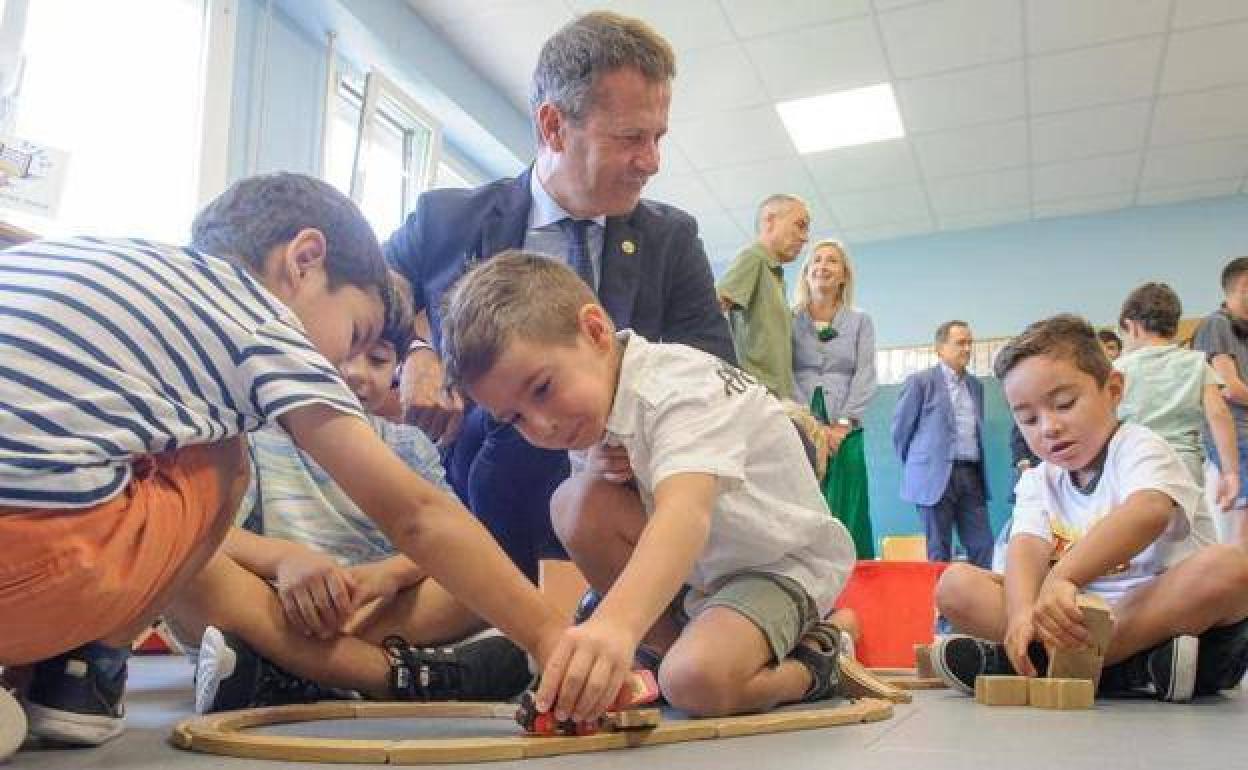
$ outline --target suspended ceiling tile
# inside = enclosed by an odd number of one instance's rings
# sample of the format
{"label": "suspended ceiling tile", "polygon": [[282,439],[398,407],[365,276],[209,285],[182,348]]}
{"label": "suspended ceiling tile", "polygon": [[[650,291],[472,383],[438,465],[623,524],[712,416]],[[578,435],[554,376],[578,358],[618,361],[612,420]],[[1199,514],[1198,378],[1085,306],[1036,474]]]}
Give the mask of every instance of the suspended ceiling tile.
{"label": "suspended ceiling tile", "polygon": [[1196,29],[1173,33],[1168,45],[1162,75],[1161,88],[1162,93],[1172,93],[1248,82],[1248,21]]}
{"label": "suspended ceiling tile", "polygon": [[715,0],[628,0],[568,0],[568,5],[579,14],[595,10],[611,10],[625,15],[644,19],[664,36],[677,51],[684,52],[733,42],[735,37],[721,8]]}
{"label": "suspended ceiling tile", "polygon": [[963,67],[1014,58],[1022,56],[1021,9],[1019,0],[942,0],[879,14],[878,19],[883,33],[885,45],[895,76],[901,78],[920,76]]}
{"label": "suspended ceiling tile", "polygon": [[930,77],[899,81],[896,86],[899,105],[905,128],[910,133],[934,131],[1021,117],[1026,110],[1022,59],[988,65]]}
{"label": "suspended ceiling tile", "polygon": [[1121,154],[1035,166],[1032,173],[1033,198],[1036,204],[1064,199],[1134,191],[1140,171],[1140,152]]}
{"label": "suspended ceiling tile", "polygon": [[921,168],[929,179],[1026,165],[1028,160],[1027,125],[1023,120],[970,127],[912,137]]}
{"label": "suspended ceiling tile", "polygon": [[803,156],[803,160],[814,176],[816,186],[824,195],[896,186],[917,181],[919,177],[909,144],[906,140],[891,140],[849,148],[841,148],[821,153]]}
{"label": "suspended ceiling tile", "polygon": [[1140,188],[1176,186],[1243,176],[1248,173],[1248,139],[1237,139],[1176,146],[1149,148],[1140,181]]}
{"label": "suspended ceiling tile", "polygon": [[819,194],[807,169],[795,156],[757,163],[718,167],[704,171],[705,181],[723,205],[729,209],[746,207],[755,208],[768,196],[779,193],[788,193],[801,197],[809,202],[817,200]]}
{"label": "suspended ceiling tile", "polygon": [[1039,164],[1136,150],[1143,147],[1147,135],[1152,109],[1152,100],[1142,100],[1109,106],[1038,116],[1031,121],[1032,162]]}
{"label": "suspended ceiling tile", "polygon": [[1116,210],[1130,206],[1134,196],[1133,192],[1118,192],[1114,193],[1064,199],[1050,202],[1038,202],[1033,206],[1034,216],[1038,218],[1045,218],[1080,215]]}
{"label": "suspended ceiling tile", "polygon": [[855,229],[878,226],[900,222],[919,222],[931,217],[925,190],[916,184],[898,187],[828,196],[827,203],[837,220],[844,228]]}
{"label": "suspended ceiling tile", "polygon": [[1223,22],[1238,19],[1248,18],[1248,4],[1241,0],[1177,0],[1173,22],[1175,28],[1183,28]]}
{"label": "suspended ceiling tile", "polygon": [[1200,92],[1170,95],[1159,98],[1154,116],[1150,140],[1153,145],[1179,144],[1219,138],[1248,135],[1248,85]]}
{"label": "suspended ceiling tile", "polygon": [[759,107],[671,121],[671,132],[692,165],[698,169],[794,156],[795,149],[772,105]]}
{"label": "suspended ceiling tile", "polygon": [[1041,0],[1026,3],[1028,50],[1033,54],[1073,48],[1164,32],[1170,11],[1171,0]]}
{"label": "suspended ceiling tile", "polygon": [[1044,113],[1145,98],[1153,94],[1164,38],[1158,36],[1031,58],[1029,64],[1029,91],[1032,114]]}
{"label": "suspended ceiling tile", "polygon": [[1140,205],[1156,205],[1208,198],[1234,195],[1239,189],[1241,182],[1239,178],[1224,179],[1185,185],[1144,189],[1137,194],[1136,202]]}
{"label": "suspended ceiling tile", "polygon": [[889,76],[883,53],[871,19],[856,19],[849,21],[787,32],[749,40],[744,43],[747,53],[756,66],[769,94],[777,101],[813,96],[887,82]]}
{"label": "suspended ceiling tile", "polygon": [[771,100],[757,75],[754,67],[739,44],[732,44],[693,51],[680,57],[674,84],[671,112],[672,117],[690,117],[770,104]]}
{"label": "suspended ceiling tile", "polygon": [[837,0],[833,3],[826,0],[770,0],[763,2],[756,0],[719,0],[732,27],[739,38],[746,39],[788,30],[809,28],[830,22],[869,14],[872,10],[868,0]]}
{"label": "suspended ceiling tile", "polygon": [[929,181],[928,188],[934,210],[938,216],[957,215],[980,211],[1026,207],[1030,205],[1029,174],[1026,168],[1009,170]]}

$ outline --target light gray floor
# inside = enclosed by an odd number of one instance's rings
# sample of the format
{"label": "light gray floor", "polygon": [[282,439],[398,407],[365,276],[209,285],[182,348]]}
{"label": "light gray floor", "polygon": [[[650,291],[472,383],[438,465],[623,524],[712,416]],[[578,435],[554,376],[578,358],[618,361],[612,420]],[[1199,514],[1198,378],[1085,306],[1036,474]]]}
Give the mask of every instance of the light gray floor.
{"label": "light gray floor", "polygon": [[[875,770],[977,770],[981,768],[1089,770],[1148,768],[1230,768],[1243,766],[1248,736],[1248,700],[1239,695],[1207,699],[1186,706],[1144,701],[1101,701],[1093,712],[1050,712],[1027,708],[986,708],[949,691],[917,692],[914,704],[898,706],[893,719],[873,724],[535,760],[456,766],[465,767],[538,770],[542,768],[587,769],[687,768],[691,770]],[[243,768],[367,767],[356,765],[320,765],[242,760],[182,752],[165,743],[171,725],[190,713],[190,668],[181,658],[139,658],[132,663],[128,731],[105,747],[89,750],[23,750],[5,768]],[[387,734],[378,719],[360,723],[332,722],[287,731],[326,736],[371,738]],[[394,738],[414,736],[415,724],[392,725]]]}

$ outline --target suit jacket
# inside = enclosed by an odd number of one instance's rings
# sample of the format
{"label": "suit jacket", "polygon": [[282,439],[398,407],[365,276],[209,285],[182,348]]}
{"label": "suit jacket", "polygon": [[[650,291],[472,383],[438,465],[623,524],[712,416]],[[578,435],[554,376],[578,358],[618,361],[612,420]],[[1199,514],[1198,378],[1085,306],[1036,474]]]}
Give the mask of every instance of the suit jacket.
{"label": "suit jacket", "polygon": [[[729,328],[719,307],[710,268],[693,218],[678,208],[643,199],[629,216],[607,217],[598,297],[618,328],[630,328],[650,340],[688,344],[736,364]],[[445,291],[473,264],[506,249],[523,247],[531,204],[530,168],[516,178],[500,180],[472,190],[453,189],[435,190],[421,195],[414,210],[385,245],[386,259],[412,283],[416,307],[428,311],[434,345],[440,344],[441,302]]]}
{"label": "suit jacket", "polygon": [[[940,366],[940,365],[912,374],[904,383],[893,415],[892,434],[894,447],[903,464],[901,495],[903,499],[918,505],[934,505],[941,499],[948,485],[955,457],[956,428],[953,407]],[[985,457],[982,438],[984,407],[982,382],[968,372],[966,376],[976,414],[976,439],[982,464]],[[985,473],[982,473],[985,499],[989,499]]]}

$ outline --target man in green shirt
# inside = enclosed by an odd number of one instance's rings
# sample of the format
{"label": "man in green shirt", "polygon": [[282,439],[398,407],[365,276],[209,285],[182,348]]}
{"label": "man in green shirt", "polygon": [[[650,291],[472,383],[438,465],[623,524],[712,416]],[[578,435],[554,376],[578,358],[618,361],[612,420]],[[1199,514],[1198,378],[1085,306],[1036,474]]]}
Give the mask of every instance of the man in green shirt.
{"label": "man in green shirt", "polygon": [[791,322],[792,314],[787,302],[783,266],[795,260],[808,240],[810,216],[806,203],[792,194],[775,194],[763,201],[758,212],[758,239],[739,254],[717,285],[722,306],[733,320],[733,334],[742,368],[762,382],[779,399],[792,399],[794,390]]}

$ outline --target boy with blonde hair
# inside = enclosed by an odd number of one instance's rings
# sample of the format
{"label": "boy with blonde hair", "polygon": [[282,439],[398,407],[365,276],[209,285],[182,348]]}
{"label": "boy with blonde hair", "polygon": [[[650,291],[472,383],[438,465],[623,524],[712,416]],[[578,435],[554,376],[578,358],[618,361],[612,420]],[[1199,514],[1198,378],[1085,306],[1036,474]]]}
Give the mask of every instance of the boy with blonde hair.
{"label": "boy with blonde hair", "polygon": [[[473,609],[545,661],[566,627],[461,505],[407,468],[378,438],[335,368],[371,344],[383,322],[381,296],[388,279],[379,244],[355,205],[320,180],[297,174],[275,174],[242,180],[198,213],[189,250],[136,240],[81,239],[26,244],[6,252],[0,263],[0,628],[0,662],[30,681],[23,695],[34,733],[83,745],[100,743],[121,732],[127,646],[213,556],[232,522],[248,478],[242,434],[278,421],[400,549]],[[549,701],[562,679],[548,673],[538,700]]]}
{"label": "boy with blonde hair", "polygon": [[[609,682],[599,693],[614,691],[642,643],[663,658],[657,676],[668,702],[694,715],[715,715],[765,710],[778,704],[831,697],[838,692],[838,633],[819,621],[840,592],[854,561],[854,547],[844,527],[829,514],[799,436],[777,400],[754,378],[712,356],[682,345],[651,343],[631,331],[617,331],[589,288],[568,268],[540,255],[514,251],[497,255],[469,272],[448,296],[443,321],[443,354],[448,375],[480,405],[539,447],[587,451],[584,469],[560,486],[551,505],[556,531],[589,582],[604,597],[590,618],[569,632],[549,663],[569,682],[556,705],[556,718],[586,719],[606,704],[576,690],[576,682]],[[612,504],[587,508],[575,500],[594,479],[623,470],[604,463],[605,447],[623,447],[633,484],[615,484]]]}
{"label": "boy with blonde hair", "polygon": [[951,686],[969,694],[978,675],[1044,673],[1048,649],[1082,648],[1091,638],[1074,600],[1080,590],[1098,594],[1110,604],[1116,621],[1100,685],[1102,694],[1146,691],[1165,701],[1184,701],[1237,685],[1248,665],[1248,555],[1236,547],[1214,545],[1200,548],[1192,527],[1203,501],[1201,491],[1166,441],[1141,425],[1119,422],[1116,412],[1123,395],[1123,377],[1111,366],[1091,326],[1076,316],[1060,315],[1031,325],[998,354],[995,367],[1018,425],[1041,462],[1019,480],[1005,578],[969,565],[953,565],[942,577],[937,590],[938,609],[960,630],[972,635],[942,638],[933,648],[933,661]]}

